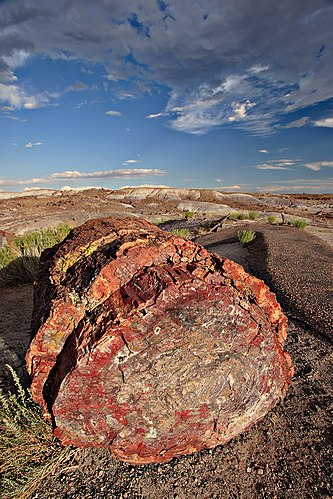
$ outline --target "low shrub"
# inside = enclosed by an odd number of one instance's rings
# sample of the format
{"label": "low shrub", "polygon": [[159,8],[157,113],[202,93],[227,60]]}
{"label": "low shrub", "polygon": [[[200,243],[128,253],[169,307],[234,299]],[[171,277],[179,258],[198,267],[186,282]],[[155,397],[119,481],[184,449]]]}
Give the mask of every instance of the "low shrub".
{"label": "low shrub", "polygon": [[0,389],[0,466],[2,497],[23,499],[31,497],[37,487],[44,478],[52,473],[59,464],[69,459],[74,451],[69,447],[63,447],[53,439],[51,423],[45,422],[40,407],[34,403],[29,392],[24,390],[17,375],[11,367],[7,366],[11,372],[17,393],[5,393]]}
{"label": "low shrub", "polygon": [[291,225],[298,228],[303,229],[308,225],[308,222],[306,220],[300,219],[295,219],[290,221]]}
{"label": "low shrub", "polygon": [[267,219],[269,223],[274,225],[277,224],[277,220],[275,216],[271,215],[267,217]]}
{"label": "low shrub", "polygon": [[195,213],[193,211],[189,210],[187,211],[185,211],[184,214],[185,219],[188,220],[194,217]]}
{"label": "low shrub", "polygon": [[240,243],[244,246],[246,246],[252,242],[256,237],[256,232],[252,230],[244,230],[238,232],[238,239]]}
{"label": "low shrub", "polygon": [[187,238],[189,235],[190,234],[188,229],[182,228],[180,229],[173,229],[171,232],[171,233],[180,237]]}
{"label": "low shrub", "polygon": [[246,215],[242,212],[233,212],[229,215],[229,219],[234,220],[242,220],[246,219]]}
{"label": "low shrub", "polygon": [[259,213],[256,211],[250,211],[249,214],[249,218],[252,220],[257,220],[259,217]]}

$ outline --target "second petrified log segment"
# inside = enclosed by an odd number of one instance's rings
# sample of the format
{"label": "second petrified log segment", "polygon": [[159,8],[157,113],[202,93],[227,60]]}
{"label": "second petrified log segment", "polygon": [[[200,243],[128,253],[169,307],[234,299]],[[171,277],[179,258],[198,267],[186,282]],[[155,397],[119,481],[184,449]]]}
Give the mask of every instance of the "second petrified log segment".
{"label": "second petrified log segment", "polygon": [[194,243],[166,233],[144,220],[132,218],[118,219],[91,220],[75,229],[63,243],[43,254],[39,278],[36,286],[33,325],[34,336],[27,357],[27,365],[32,378],[32,394],[53,420],[56,434],[65,445],[109,447],[115,457],[135,463],[162,462],[183,454],[224,443],[261,419],[284,395],[291,381],[292,369],[289,356],[283,350],[287,321],[273,295],[263,282],[249,275],[238,265],[209,252]]}

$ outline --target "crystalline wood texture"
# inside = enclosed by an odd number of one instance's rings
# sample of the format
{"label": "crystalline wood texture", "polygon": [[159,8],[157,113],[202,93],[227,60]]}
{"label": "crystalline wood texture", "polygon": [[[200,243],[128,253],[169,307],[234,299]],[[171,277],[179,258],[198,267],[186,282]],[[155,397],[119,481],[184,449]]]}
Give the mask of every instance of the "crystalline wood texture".
{"label": "crystalline wood texture", "polygon": [[43,253],[36,287],[32,328],[34,336],[27,355],[27,364],[32,380],[32,395],[55,425],[55,434],[64,443],[83,447],[96,446],[109,448],[114,457],[134,463],[163,462],[184,454],[225,443],[260,420],[285,394],[292,377],[292,362],[282,346],[286,336],[287,320],[274,296],[263,282],[249,275],[236,263],[209,252],[199,245],[162,231],[145,220],[134,218],[90,220],[72,231],[63,243]]}

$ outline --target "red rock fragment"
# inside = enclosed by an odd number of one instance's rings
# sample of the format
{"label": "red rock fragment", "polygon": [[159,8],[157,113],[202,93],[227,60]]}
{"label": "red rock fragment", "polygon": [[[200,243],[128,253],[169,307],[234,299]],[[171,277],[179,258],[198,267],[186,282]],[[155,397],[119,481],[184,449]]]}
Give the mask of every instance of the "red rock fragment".
{"label": "red rock fragment", "polygon": [[292,366],[288,354],[282,350],[288,322],[274,296],[263,282],[249,275],[236,263],[211,253],[194,243],[166,233],[144,220],[134,218],[116,219],[90,220],[74,230],[65,241],[42,256],[40,274],[36,285],[33,324],[34,337],[27,355],[27,364],[32,380],[32,395],[55,425],[55,434],[64,443],[84,447],[95,446],[108,448],[116,458],[134,463],[164,462],[177,456],[224,443],[256,423],[284,396],[291,382]]}

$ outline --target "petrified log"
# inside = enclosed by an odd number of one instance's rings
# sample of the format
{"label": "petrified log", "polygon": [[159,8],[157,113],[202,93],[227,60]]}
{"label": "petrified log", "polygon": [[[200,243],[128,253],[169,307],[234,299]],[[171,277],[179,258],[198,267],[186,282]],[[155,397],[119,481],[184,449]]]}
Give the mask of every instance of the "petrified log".
{"label": "petrified log", "polygon": [[282,350],[288,322],[274,296],[263,282],[249,275],[237,264],[207,251],[203,247],[162,231],[145,220],[133,218],[116,219],[108,218],[89,221],[72,231],[63,243],[43,253],[36,287],[32,328],[34,336],[27,355],[27,365],[32,379],[31,394],[53,421],[56,435],[63,443],[84,447],[93,446],[108,447],[116,458],[136,463],[163,462],[177,456],[224,443],[256,423],[284,396],[291,382],[292,368],[288,354]]}

